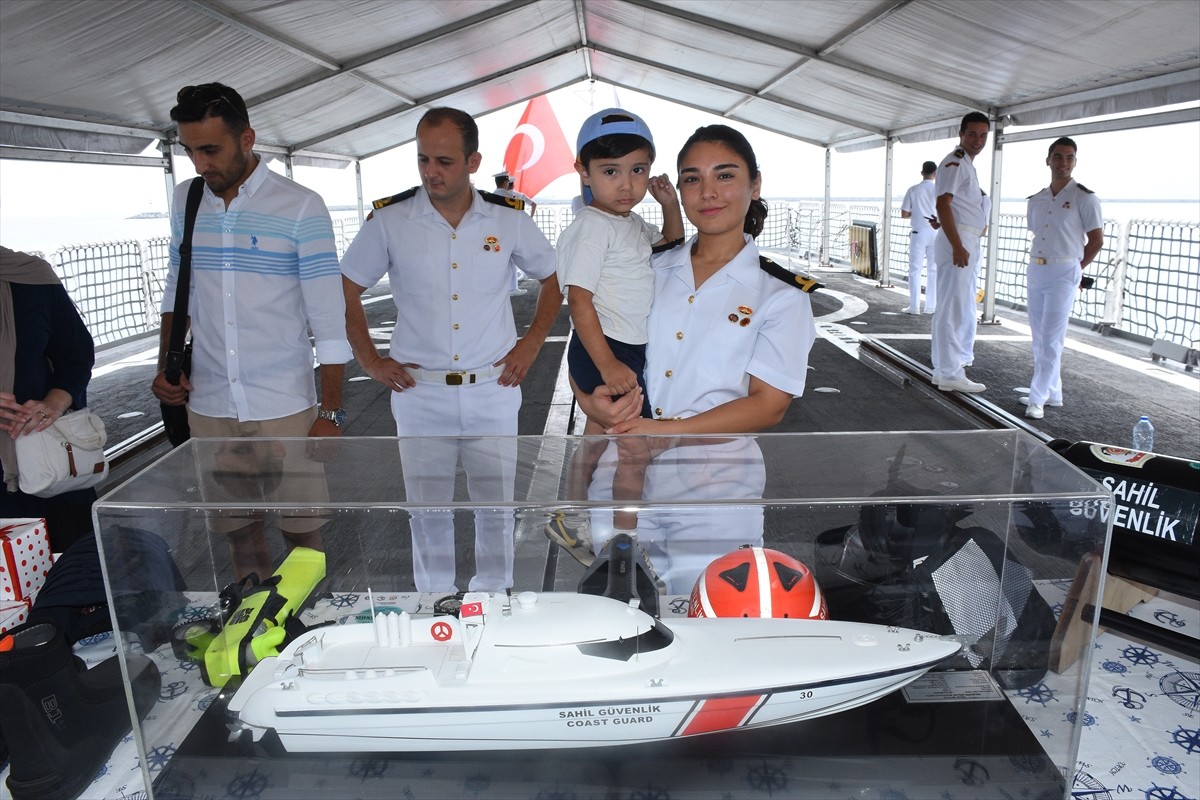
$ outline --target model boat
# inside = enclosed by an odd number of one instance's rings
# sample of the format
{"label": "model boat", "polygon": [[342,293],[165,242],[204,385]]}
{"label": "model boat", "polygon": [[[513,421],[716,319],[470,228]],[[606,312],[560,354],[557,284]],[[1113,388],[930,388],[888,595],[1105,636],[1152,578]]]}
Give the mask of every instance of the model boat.
{"label": "model boat", "polygon": [[632,744],[786,723],[826,715],[865,704],[909,683],[960,649],[957,641],[913,630],[859,623],[788,619],[656,619],[631,602],[584,594],[523,592],[515,595],[467,593],[458,616],[413,617],[405,613],[377,614],[373,622],[319,628],[300,635],[277,656],[264,659],[245,680],[228,705],[231,730],[256,740],[273,730],[288,751],[430,751],[582,747]]}

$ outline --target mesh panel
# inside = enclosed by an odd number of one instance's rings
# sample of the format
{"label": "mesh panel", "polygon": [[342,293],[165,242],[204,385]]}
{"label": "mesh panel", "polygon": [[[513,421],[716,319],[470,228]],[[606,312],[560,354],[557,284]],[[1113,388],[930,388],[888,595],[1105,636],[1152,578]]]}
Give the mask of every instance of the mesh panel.
{"label": "mesh panel", "polygon": [[1129,227],[1124,291],[1125,297],[1121,329],[1149,338],[1166,340],[1194,349],[1200,341],[1200,226],[1178,223],[1133,221]]}
{"label": "mesh panel", "polygon": [[[1122,331],[1148,339],[1161,339],[1194,349],[1200,341],[1200,224],[1133,220],[1125,227],[1112,220],[1104,221],[1104,246],[1084,272],[1096,281],[1091,289],[1078,292],[1071,318],[1088,325],[1113,324]],[[996,300],[1023,309],[1027,301],[1026,280],[1030,237],[1023,214],[1000,214],[997,230]],[[908,220],[899,219],[899,211],[893,210],[889,260],[891,278],[901,283],[907,283],[909,232]],[[1122,258],[1126,261],[1122,285],[1118,285]],[[1122,310],[1118,324],[1112,309],[1119,305]],[[983,289],[987,270],[981,270],[979,289]],[[981,243],[986,258],[987,237]]]}
{"label": "mesh panel", "polygon": [[126,241],[66,246],[56,252],[58,274],[97,344],[112,342],[147,332],[147,314],[142,265],[142,246],[139,242]]}
{"label": "mesh panel", "polygon": [[[1093,324],[1112,324],[1130,334],[1196,348],[1200,339],[1200,224],[1135,220],[1123,227],[1110,220],[1104,223],[1105,245],[1085,273],[1095,279],[1095,287],[1079,293],[1072,315],[1076,320]],[[124,241],[64,246],[46,259],[54,265],[98,345],[152,332],[159,328],[159,309],[168,262],[169,239],[165,237],[142,242]],[[764,250],[786,251],[803,261],[849,263],[849,225],[853,219],[881,222],[880,206],[831,204],[829,215],[829,253],[822,254],[823,204],[815,201],[768,201],[769,214],[757,244]],[[1029,237],[1023,215],[1001,214],[997,228],[996,301],[1024,308]],[[909,226],[893,208],[890,235],[890,275],[901,284],[907,281]],[[539,204],[534,219],[553,245],[574,216],[568,204]],[[338,255],[342,255],[360,228],[356,215],[333,219]],[[661,206],[652,202],[638,206],[639,215],[661,228]],[[696,229],[684,219],[685,236],[691,236]],[[980,289],[987,274],[982,270]]]}

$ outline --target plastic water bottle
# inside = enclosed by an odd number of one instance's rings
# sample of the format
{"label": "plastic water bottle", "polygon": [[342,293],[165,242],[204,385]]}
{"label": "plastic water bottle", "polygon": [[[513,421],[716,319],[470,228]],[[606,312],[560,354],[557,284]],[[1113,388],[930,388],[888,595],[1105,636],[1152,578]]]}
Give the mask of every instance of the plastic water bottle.
{"label": "plastic water bottle", "polygon": [[1154,444],[1154,429],[1147,415],[1142,415],[1133,428],[1132,437],[1133,450],[1147,452],[1153,452]]}

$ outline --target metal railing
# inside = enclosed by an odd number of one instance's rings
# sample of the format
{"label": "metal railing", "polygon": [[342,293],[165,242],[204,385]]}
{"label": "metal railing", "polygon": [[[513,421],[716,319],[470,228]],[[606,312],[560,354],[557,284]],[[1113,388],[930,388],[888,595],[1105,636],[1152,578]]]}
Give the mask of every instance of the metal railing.
{"label": "metal railing", "polygon": [[[1080,292],[1072,316],[1083,323],[1108,327],[1149,340],[1164,340],[1192,350],[1200,346],[1200,224],[1133,220],[1127,223],[1104,222],[1105,246],[1088,272],[1096,281],[1093,290]],[[81,312],[99,346],[158,331],[159,308],[167,266],[169,240],[164,237],[143,242],[125,241],[65,246],[48,256]],[[822,236],[826,218],[821,202],[768,201],[769,214],[758,244],[762,249],[784,252],[811,266],[849,264],[849,228],[852,220],[882,222],[879,206],[831,204],[828,215],[829,228],[828,253],[822,251]],[[995,235],[999,237],[996,270],[996,301],[1024,308],[1029,235],[1022,215],[1001,214]],[[889,274],[896,282],[907,283],[909,226],[894,209],[890,227]],[[539,204],[534,219],[553,245],[574,216],[568,204]],[[339,258],[360,228],[356,215],[334,218],[334,232]],[[644,218],[661,227],[661,207],[652,202],[637,209]],[[691,236],[695,228],[685,220],[685,234]]]}
{"label": "metal railing", "polygon": [[[1200,346],[1200,224],[1133,220],[1123,224],[1107,219],[1104,223],[1104,246],[1085,272],[1096,280],[1091,290],[1078,292],[1071,318],[1088,325],[1109,327],[1146,340],[1164,340],[1192,350]],[[1027,300],[1026,278],[1030,237],[1024,215],[1000,214],[997,232],[987,234],[998,236],[997,263],[988,266],[996,270],[996,300],[1023,309]],[[909,224],[894,210],[891,229],[889,271],[892,280],[908,284]],[[979,289],[983,290],[986,273],[981,271]],[[987,236],[982,246],[986,253]]]}
{"label": "metal railing", "polygon": [[64,246],[57,251],[51,261],[98,345],[144,334],[158,327],[158,313],[151,314],[151,302],[162,295],[162,280],[166,267],[165,251],[169,239],[159,239],[146,242],[124,241]]}
{"label": "metal railing", "polygon": [[[122,241],[66,245],[46,257],[62,280],[97,345],[112,344],[158,331],[160,326],[160,305],[169,262],[170,237],[159,237],[144,241]],[[333,228],[338,257],[342,256],[360,228],[357,215],[334,218]]]}
{"label": "metal railing", "polygon": [[1123,262],[1122,280],[1117,288],[1123,292],[1119,328],[1195,349],[1200,338],[1200,226],[1171,223],[1134,221],[1128,224],[1126,246],[1121,254]]}

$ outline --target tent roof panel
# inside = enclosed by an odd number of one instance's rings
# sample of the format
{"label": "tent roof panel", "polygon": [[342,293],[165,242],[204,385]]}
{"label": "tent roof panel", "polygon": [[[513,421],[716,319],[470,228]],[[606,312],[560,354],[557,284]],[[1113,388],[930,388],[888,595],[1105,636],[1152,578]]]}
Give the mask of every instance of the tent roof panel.
{"label": "tent roof panel", "polygon": [[793,60],[795,55],[767,42],[745,38],[732,31],[669,15],[633,4],[590,4],[586,22],[590,43],[603,50],[721,82],[754,88],[770,80],[781,65]]}
{"label": "tent roof panel", "polygon": [[266,30],[271,30],[318,53],[324,53],[343,65],[392,48],[400,41],[422,34],[465,25],[474,17],[488,18],[507,4],[504,0],[439,0],[435,2],[380,2],[373,0],[291,0],[282,3],[276,0],[243,1],[222,4],[222,8]]}
{"label": "tent roof panel", "polygon": [[[979,101],[981,109],[1066,94],[1101,85],[1115,85],[1127,79],[1176,70],[1200,56],[1200,4],[1177,0],[1108,0],[1098,3],[1075,0],[975,0],[967,4],[948,0],[915,3],[850,40],[838,53],[849,60],[875,59],[876,65],[898,76],[921,77],[937,86],[955,90]],[[1162,28],[1182,25],[1181,29],[1161,37]],[[894,46],[898,40],[910,43],[905,49]]]}
{"label": "tent roof panel", "polygon": [[[0,4],[0,111],[39,115],[50,129],[58,118],[168,131],[175,92],[184,84],[221,80],[243,91],[260,140],[293,149],[362,157],[411,141],[416,120],[429,104],[454,104],[476,115],[591,77],[820,144],[868,145],[889,135],[909,136],[955,122],[968,107],[1013,114],[1022,123],[1066,120],[1101,109],[1108,114],[1165,102],[1200,102],[1200,2],[1185,0],[749,0],[255,0],[6,0]],[[1122,87],[1160,78],[1167,82],[1150,93]],[[0,145],[13,144],[3,133],[29,123],[0,128]]]}

